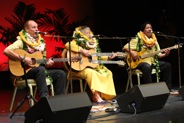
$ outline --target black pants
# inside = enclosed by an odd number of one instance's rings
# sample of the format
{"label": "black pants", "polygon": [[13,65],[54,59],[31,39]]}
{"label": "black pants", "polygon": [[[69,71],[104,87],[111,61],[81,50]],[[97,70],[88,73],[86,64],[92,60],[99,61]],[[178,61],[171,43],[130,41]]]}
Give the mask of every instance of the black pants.
{"label": "black pants", "polygon": [[[172,79],[171,64],[167,62],[161,61],[159,61],[160,69],[161,73],[160,74],[160,81],[162,81],[166,82],[167,85],[169,89],[171,89]],[[151,83],[152,81],[152,77],[151,73],[153,68],[154,68],[154,66],[144,62],[140,63],[137,67],[137,69],[141,70],[143,74],[142,76],[143,78],[143,82],[146,83]]]}
{"label": "black pants", "polygon": [[[48,88],[46,82],[46,78],[45,67],[41,66],[33,68],[27,72],[27,79],[35,79],[36,81],[37,86],[38,90],[38,94],[40,98],[43,97],[48,96],[49,94]],[[65,93],[66,79],[66,72],[64,70],[58,69],[49,69],[48,72],[49,76],[53,79],[53,83],[55,94],[56,95],[63,94]]]}

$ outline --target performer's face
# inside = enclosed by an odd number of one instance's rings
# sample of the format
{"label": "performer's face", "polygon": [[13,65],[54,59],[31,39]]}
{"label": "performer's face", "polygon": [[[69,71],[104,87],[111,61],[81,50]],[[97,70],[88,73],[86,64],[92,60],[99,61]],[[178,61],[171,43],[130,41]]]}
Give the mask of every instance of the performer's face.
{"label": "performer's face", "polygon": [[152,26],[149,24],[148,23],[145,27],[144,31],[143,31],[145,35],[149,38],[153,37],[152,36]]}
{"label": "performer's face", "polygon": [[30,34],[31,36],[36,38],[37,36],[36,32],[38,31],[38,25],[35,21],[31,21],[27,24],[29,25],[25,28],[26,32]]}

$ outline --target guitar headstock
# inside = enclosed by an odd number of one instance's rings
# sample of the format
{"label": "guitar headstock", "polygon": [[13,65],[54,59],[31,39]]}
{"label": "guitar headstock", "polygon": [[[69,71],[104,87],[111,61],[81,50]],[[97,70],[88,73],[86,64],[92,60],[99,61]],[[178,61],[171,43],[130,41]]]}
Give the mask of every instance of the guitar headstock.
{"label": "guitar headstock", "polygon": [[182,48],[183,43],[180,43],[179,46],[179,48]]}
{"label": "guitar headstock", "polygon": [[175,49],[182,48],[183,43],[182,45],[182,43],[178,44],[177,44],[172,47]]}
{"label": "guitar headstock", "polygon": [[117,63],[119,66],[124,67],[126,63],[123,61],[117,61]]}

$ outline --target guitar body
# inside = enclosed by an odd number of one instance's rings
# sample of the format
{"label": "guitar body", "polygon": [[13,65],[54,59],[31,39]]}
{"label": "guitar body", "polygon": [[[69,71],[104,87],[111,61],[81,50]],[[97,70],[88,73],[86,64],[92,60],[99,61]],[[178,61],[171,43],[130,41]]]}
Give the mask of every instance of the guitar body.
{"label": "guitar body", "polygon": [[[24,69],[22,65],[22,62],[19,60],[15,60],[9,59],[9,68],[11,73],[16,76],[20,76],[24,75]],[[32,54],[27,53],[27,52],[21,49],[16,49],[15,52],[16,53],[20,55],[21,56],[29,57],[33,59],[33,61],[35,61],[34,59],[43,59],[43,56],[41,52],[36,52]],[[26,72],[28,72],[31,68],[26,67]],[[36,62],[32,63],[36,65],[34,66],[38,66],[40,65],[36,63]]]}
{"label": "guitar body", "polygon": [[[81,54],[77,52],[71,52],[71,57],[77,57],[80,59],[76,62],[72,62],[71,64],[71,68],[77,71],[80,71],[86,68],[87,67],[89,67],[94,68],[98,66],[98,64],[95,64],[90,61],[92,60],[96,60],[99,58],[97,57],[89,57],[89,58],[84,56]],[[92,49],[93,50],[89,50],[90,53],[95,53],[96,51]],[[69,51],[67,51],[66,57],[69,58]],[[70,62],[68,61],[69,66],[70,64]]]}
{"label": "guitar body", "polygon": [[165,49],[169,49],[170,50],[174,49],[178,49],[178,47],[183,47],[181,45],[177,46],[179,45],[175,45],[161,50],[160,50],[150,53],[145,53],[145,50],[143,50],[139,52],[133,51],[137,53],[138,57],[138,59],[134,60],[132,58],[129,53],[127,57],[127,62],[128,66],[132,69],[134,69],[141,63],[144,58],[147,58],[155,55],[159,53],[164,52]]}
{"label": "guitar body", "polygon": [[142,55],[144,51],[139,52],[133,51],[135,52],[136,52],[136,53],[138,56],[139,57],[135,60],[133,60],[131,56],[130,55],[129,53],[127,56],[127,62],[128,66],[132,69],[134,69],[142,62],[141,55],[141,53]]}

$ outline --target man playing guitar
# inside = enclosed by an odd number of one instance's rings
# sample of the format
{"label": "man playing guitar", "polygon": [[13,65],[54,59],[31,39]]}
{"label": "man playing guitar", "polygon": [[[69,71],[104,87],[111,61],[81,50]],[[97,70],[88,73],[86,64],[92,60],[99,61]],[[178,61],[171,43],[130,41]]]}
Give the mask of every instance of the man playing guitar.
{"label": "man playing guitar", "polygon": [[[156,71],[162,73],[160,79],[164,81],[167,85],[170,90],[171,88],[172,77],[171,72],[171,64],[167,62],[163,61],[158,61],[158,59],[168,56],[170,52],[170,48],[165,48],[164,50],[160,50],[160,47],[157,41],[157,39],[155,35],[152,30],[152,26],[150,22],[145,22],[141,27],[140,31],[137,33],[136,37],[131,39],[129,44],[128,42],[123,48],[123,50],[127,52],[129,54],[127,58],[127,63],[131,69],[136,69],[134,68],[141,70],[143,79],[143,83],[150,83],[152,82],[151,71],[152,73],[152,68],[155,67]],[[141,55],[147,55],[145,54],[150,54],[152,55],[143,58]],[[155,52],[156,52],[158,53],[156,55]],[[157,51],[162,51],[160,52]]]}

